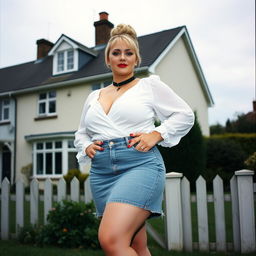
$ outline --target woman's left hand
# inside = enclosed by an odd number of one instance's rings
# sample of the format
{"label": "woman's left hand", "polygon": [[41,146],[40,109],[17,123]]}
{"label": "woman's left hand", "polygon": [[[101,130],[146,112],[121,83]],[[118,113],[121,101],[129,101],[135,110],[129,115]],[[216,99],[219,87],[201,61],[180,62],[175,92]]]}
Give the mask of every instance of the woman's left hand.
{"label": "woman's left hand", "polygon": [[163,140],[163,139],[160,133],[156,131],[154,131],[150,133],[134,133],[130,134],[131,137],[135,137],[134,138],[129,140],[129,143],[128,147],[132,147],[134,144],[138,143],[138,144],[135,148],[139,151],[147,152],[148,151],[160,141]]}

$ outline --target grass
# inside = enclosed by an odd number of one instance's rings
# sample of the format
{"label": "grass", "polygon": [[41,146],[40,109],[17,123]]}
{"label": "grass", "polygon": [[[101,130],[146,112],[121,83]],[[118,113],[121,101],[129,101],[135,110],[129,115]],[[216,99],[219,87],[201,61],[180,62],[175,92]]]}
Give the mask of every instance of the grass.
{"label": "grass", "polygon": [[[53,247],[45,247],[41,248],[27,245],[20,245],[17,241],[13,240],[7,241],[0,241],[0,256],[17,256],[15,255],[24,256],[54,256],[58,255],[65,256],[104,256],[103,252],[99,250],[95,251],[91,250],[79,249],[65,249]],[[181,252],[171,252],[155,246],[149,243],[149,248],[152,256],[204,256],[209,255],[220,256],[224,256],[228,255],[237,256],[241,254],[229,253],[217,253],[213,252],[207,253],[203,253],[195,252],[191,253]],[[256,254],[246,254],[252,256]]]}

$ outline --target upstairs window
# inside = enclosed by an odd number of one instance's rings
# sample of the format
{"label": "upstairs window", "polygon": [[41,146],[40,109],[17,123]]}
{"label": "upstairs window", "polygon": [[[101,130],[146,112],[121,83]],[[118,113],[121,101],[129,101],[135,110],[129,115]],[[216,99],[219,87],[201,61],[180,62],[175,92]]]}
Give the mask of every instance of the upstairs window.
{"label": "upstairs window", "polygon": [[4,100],[0,100],[0,122],[10,121],[10,100],[8,99],[2,99]]}
{"label": "upstairs window", "polygon": [[56,114],[56,91],[50,91],[48,92],[41,93],[39,94],[38,105],[38,115],[41,116],[46,116]]}
{"label": "upstairs window", "polygon": [[62,51],[57,53],[57,73],[61,73],[71,71],[74,69],[74,50],[72,49],[73,50],[68,50]]}

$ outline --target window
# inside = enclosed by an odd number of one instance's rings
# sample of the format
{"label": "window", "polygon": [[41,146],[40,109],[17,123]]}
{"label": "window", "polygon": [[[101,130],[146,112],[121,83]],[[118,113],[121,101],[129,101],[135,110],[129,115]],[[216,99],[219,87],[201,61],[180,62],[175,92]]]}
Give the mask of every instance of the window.
{"label": "window", "polygon": [[10,119],[10,100],[8,99],[2,99],[4,100],[0,100],[0,122],[9,121]]}
{"label": "window", "polygon": [[108,80],[108,81],[103,82],[99,83],[96,83],[92,85],[92,90],[95,90],[106,87],[112,83],[112,82]]}
{"label": "window", "polygon": [[76,157],[76,151],[73,145],[73,140],[62,139],[64,140],[47,141],[41,142],[35,142],[33,147],[34,163],[33,162],[34,170],[34,176],[59,176],[65,174],[70,169],[77,169],[79,168]]}
{"label": "window", "polygon": [[61,73],[74,70],[74,50],[72,49],[73,50],[68,50],[62,51],[57,53],[57,73]]}
{"label": "window", "polygon": [[40,93],[39,95],[38,106],[38,115],[41,116],[43,115],[44,116],[55,114],[56,114],[56,91],[51,91],[49,92]]}

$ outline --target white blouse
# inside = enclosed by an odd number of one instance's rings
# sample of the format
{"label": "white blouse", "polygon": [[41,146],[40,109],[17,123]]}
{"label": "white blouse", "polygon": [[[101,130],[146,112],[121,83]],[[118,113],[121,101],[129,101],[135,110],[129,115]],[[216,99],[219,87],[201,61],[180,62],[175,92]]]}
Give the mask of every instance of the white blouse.
{"label": "white blouse", "polygon": [[[115,100],[107,115],[104,111],[98,99],[100,94],[101,89],[91,92],[86,100],[83,108],[79,127],[75,134],[75,139],[74,144],[78,152],[77,155],[78,162],[82,164],[89,163],[90,159],[85,152],[86,148],[96,140],[107,140],[115,138],[125,137],[132,133],[141,132],[148,133],[154,131],[158,131],[164,140],[157,144],[167,147],[172,147],[178,144],[181,138],[187,134],[194,124],[194,114],[190,107],[167,85],[161,81],[157,75],[152,75],[149,77],[140,79],[138,83],[123,93],[120,97]],[[154,124],[157,117],[161,122],[161,125],[156,128]]]}

